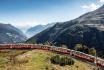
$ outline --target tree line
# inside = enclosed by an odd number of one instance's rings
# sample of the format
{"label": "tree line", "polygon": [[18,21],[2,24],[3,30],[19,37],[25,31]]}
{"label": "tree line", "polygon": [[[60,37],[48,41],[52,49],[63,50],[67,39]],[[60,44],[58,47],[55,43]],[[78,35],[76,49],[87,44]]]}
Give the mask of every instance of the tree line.
{"label": "tree line", "polygon": [[79,44],[75,44],[77,45],[73,48],[77,51],[80,51],[86,53],[87,54],[96,55],[96,49],[92,47],[93,48],[89,48],[85,45]]}

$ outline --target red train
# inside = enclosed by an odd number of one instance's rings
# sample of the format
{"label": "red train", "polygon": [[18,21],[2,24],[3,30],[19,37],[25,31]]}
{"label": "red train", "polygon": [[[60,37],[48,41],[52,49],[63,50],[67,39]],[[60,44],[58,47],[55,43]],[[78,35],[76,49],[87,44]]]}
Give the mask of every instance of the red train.
{"label": "red train", "polygon": [[0,49],[39,49],[51,51],[64,54],[67,54],[76,58],[79,58],[90,62],[94,63],[99,66],[104,67],[104,60],[97,57],[97,58],[91,55],[86,54],[78,51],[67,49],[64,48],[51,46],[39,44],[0,44]]}

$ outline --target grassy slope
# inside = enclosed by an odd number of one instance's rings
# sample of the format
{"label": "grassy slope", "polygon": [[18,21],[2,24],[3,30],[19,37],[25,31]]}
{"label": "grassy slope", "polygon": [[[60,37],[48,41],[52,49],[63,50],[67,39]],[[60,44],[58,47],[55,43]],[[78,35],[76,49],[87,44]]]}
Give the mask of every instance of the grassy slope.
{"label": "grassy slope", "polygon": [[[27,52],[26,50],[24,51],[23,49],[22,51],[20,50],[16,51],[18,50],[12,50],[11,52],[10,50],[8,54],[8,52],[6,53],[0,53],[0,70],[94,70],[95,66],[90,65],[86,63],[76,60],[75,59],[75,64],[71,66],[65,65],[67,66],[62,66],[51,64],[49,60],[51,56],[56,55],[56,54],[51,52],[39,50],[31,50]],[[11,53],[13,57],[12,58],[10,57],[11,55]],[[59,55],[62,56],[64,55]]]}

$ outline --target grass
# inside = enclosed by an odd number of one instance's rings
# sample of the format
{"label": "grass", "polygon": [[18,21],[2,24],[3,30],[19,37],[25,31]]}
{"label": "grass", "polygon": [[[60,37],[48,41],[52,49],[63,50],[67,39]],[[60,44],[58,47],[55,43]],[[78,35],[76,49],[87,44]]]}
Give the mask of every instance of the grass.
{"label": "grass", "polygon": [[[49,51],[35,50],[29,50],[31,51],[23,50],[3,50],[7,52],[0,52],[0,70],[94,70],[96,67],[86,63],[73,59],[75,60],[75,64],[70,66],[69,65],[63,66],[52,64],[50,61],[50,57],[55,56],[53,55],[57,55],[56,53],[48,52]],[[63,56],[65,55],[61,55],[59,56]]]}
{"label": "grass", "polygon": [[5,69],[7,66],[8,65],[11,63],[11,57],[14,57],[24,53],[28,51],[26,50],[17,50],[19,51],[15,50],[0,50],[0,70],[5,70]]}

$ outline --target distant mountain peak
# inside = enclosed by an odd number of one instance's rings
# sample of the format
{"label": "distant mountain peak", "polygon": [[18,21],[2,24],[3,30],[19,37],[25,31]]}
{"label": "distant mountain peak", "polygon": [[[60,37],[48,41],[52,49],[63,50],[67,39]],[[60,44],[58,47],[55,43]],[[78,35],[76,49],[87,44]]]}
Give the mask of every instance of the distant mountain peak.
{"label": "distant mountain peak", "polygon": [[49,23],[45,25],[41,25],[41,24],[35,26],[28,29],[26,33],[28,37],[32,37],[32,36],[37,34],[42,31],[48,28],[53,26],[55,23]]}
{"label": "distant mountain peak", "polygon": [[26,40],[26,36],[24,35],[22,31],[15,27],[10,24],[6,24],[0,23],[0,43],[13,43],[22,42]]}

